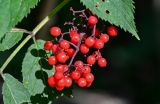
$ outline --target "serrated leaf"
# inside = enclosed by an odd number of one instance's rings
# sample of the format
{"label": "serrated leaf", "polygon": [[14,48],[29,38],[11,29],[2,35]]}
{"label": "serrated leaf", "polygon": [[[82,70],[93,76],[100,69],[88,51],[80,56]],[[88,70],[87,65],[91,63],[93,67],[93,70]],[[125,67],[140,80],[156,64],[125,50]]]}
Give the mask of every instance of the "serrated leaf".
{"label": "serrated leaf", "polygon": [[99,17],[104,20],[110,22],[110,23],[120,27],[126,31],[128,31],[129,32],[139,40],[140,40],[138,35],[137,32],[136,27],[134,21],[134,17],[133,12],[134,14],[134,8],[133,1],[131,0],[80,0],[83,4]]}
{"label": "serrated leaf", "polygon": [[0,51],[4,51],[10,49],[11,48],[20,41],[23,36],[23,33],[21,32],[10,32],[6,34],[0,41]]}
{"label": "serrated leaf", "polygon": [[[37,50],[37,46],[34,44],[30,46],[26,54],[22,64],[23,83],[24,85],[28,90],[33,97],[34,95],[42,93],[46,85],[45,84],[47,79],[49,75],[53,75],[54,72],[52,67],[51,66],[47,66],[49,69],[46,68],[46,66],[42,66],[43,62],[43,60],[45,64],[45,59],[37,56],[37,54],[41,54],[42,53],[37,53],[41,51],[37,51],[40,49]],[[42,49],[44,42],[45,41],[40,40],[36,43],[40,48],[41,49]],[[47,62],[46,64],[48,64]]]}
{"label": "serrated leaf", "polygon": [[4,80],[3,89],[2,87],[3,98],[4,104],[21,104],[26,102],[30,102],[30,95],[26,88],[23,86],[23,84],[9,74],[4,74],[3,78]]}
{"label": "serrated leaf", "polygon": [[10,31],[12,27],[16,27],[14,26],[25,17],[29,13],[31,8],[34,8],[36,4],[37,4],[39,0],[0,0],[0,26],[1,26],[0,31],[0,40],[5,34],[5,33]]}

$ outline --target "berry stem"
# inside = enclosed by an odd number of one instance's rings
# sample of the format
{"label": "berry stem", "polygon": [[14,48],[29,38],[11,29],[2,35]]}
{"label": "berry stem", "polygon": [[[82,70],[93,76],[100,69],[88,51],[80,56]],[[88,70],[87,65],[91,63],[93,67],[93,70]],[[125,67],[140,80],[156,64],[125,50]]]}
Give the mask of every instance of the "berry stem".
{"label": "berry stem", "polygon": [[96,26],[95,24],[92,31],[92,35],[91,36],[95,37],[96,27]]}
{"label": "berry stem", "polygon": [[72,64],[75,57],[79,51],[79,48],[81,44],[82,39],[85,34],[86,33],[80,33],[80,40],[78,44],[75,52],[73,56],[70,61],[69,65],[68,63],[68,67],[69,69]]}
{"label": "berry stem", "polygon": [[27,36],[19,45],[7,59],[4,63],[0,69],[0,73],[3,73],[3,71],[7,66],[10,62],[20,50],[32,37],[33,36],[35,36],[38,31],[51,19],[54,15],[62,9],[62,7],[63,7],[71,0],[64,0],[64,1],[57,6],[57,7],[52,10],[50,14],[43,19],[33,30],[32,33],[33,35],[32,36],[30,35]]}
{"label": "berry stem", "polygon": [[63,40],[64,35],[69,34],[69,32],[65,32],[63,33],[62,33],[60,38],[59,41],[59,42]]}

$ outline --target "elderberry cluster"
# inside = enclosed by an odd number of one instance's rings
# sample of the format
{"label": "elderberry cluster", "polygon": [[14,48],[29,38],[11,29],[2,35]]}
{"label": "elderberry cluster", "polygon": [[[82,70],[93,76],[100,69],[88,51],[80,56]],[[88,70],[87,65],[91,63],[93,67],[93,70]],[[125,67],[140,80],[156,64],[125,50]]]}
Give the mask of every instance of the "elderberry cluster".
{"label": "elderberry cluster", "polygon": [[[80,12],[79,10],[78,13],[84,14],[81,17],[85,18],[87,26],[88,28],[92,30],[92,32],[90,36],[88,33],[80,32],[78,30],[75,26],[70,29],[69,32],[62,33],[62,31],[59,27],[55,26],[53,26],[50,30],[50,34],[54,37],[56,38],[57,42],[58,43],[56,43],[52,41],[46,41],[44,45],[44,49],[47,51],[52,51],[52,55],[48,57],[48,62],[51,66],[55,65],[55,71],[54,75],[50,76],[48,79],[48,84],[50,87],[54,87],[59,91],[63,90],[66,87],[71,87],[73,81],[80,87],[89,87],[91,86],[93,81],[94,81],[94,76],[91,72],[91,66],[95,64],[97,60],[98,67],[106,67],[107,65],[107,59],[103,58],[101,54],[100,49],[104,48],[104,44],[108,42],[109,40],[109,36],[117,36],[117,31],[116,27],[112,26],[108,26],[108,28],[106,28],[107,32],[108,33],[104,33],[100,32],[98,28],[95,27],[98,22],[97,16],[91,15],[88,18],[84,13],[84,11]],[[86,63],[79,59],[75,61],[75,58],[78,53],[82,53],[82,58],[84,55],[86,59]],[[69,39],[64,39],[64,35],[68,35]],[[95,50],[91,53],[93,54],[89,54],[91,48]],[[71,10],[75,13],[77,12],[75,11]]]}

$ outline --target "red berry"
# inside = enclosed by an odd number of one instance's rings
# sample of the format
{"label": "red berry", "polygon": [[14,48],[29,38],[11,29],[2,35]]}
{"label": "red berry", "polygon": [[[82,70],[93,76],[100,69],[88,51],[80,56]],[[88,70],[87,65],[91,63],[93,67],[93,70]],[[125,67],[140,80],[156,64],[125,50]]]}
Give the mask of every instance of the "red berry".
{"label": "red berry", "polygon": [[62,79],[64,76],[62,72],[56,72],[54,75],[55,79],[58,80]]}
{"label": "red berry", "polygon": [[55,66],[55,71],[58,72],[64,72],[64,65],[60,64],[59,64]]}
{"label": "red berry", "polygon": [[72,29],[70,31],[70,37],[75,36],[73,35],[78,34],[77,31],[78,30]]}
{"label": "red berry", "polygon": [[71,38],[71,42],[75,44],[77,44],[80,40],[80,35],[78,34],[74,34]]}
{"label": "red berry", "polygon": [[61,51],[63,52],[58,53],[56,56],[57,61],[61,63],[65,63],[69,58],[69,56],[67,56],[65,52]]}
{"label": "red berry", "polygon": [[66,50],[67,55],[70,57],[72,57],[74,55],[75,51],[73,48],[70,48]]}
{"label": "red berry", "polygon": [[83,62],[79,60],[77,60],[76,62],[75,60],[74,66],[80,68],[84,67],[83,66]]}
{"label": "red berry", "polygon": [[94,48],[98,49],[102,49],[104,46],[104,42],[102,40],[98,39],[96,39],[94,46]]}
{"label": "red berry", "polygon": [[105,43],[107,43],[109,40],[109,36],[106,34],[101,34],[100,39],[101,40]]}
{"label": "red berry", "polygon": [[81,53],[86,54],[89,52],[89,48],[84,44],[81,44],[80,49]]}
{"label": "red berry", "polygon": [[65,87],[70,87],[72,84],[72,79],[70,77],[66,77],[65,80]]}
{"label": "red berry", "polygon": [[91,73],[86,73],[88,74],[84,74],[84,77],[88,83],[92,83],[94,79],[94,75]]}
{"label": "red berry", "polygon": [[99,58],[98,61],[98,65],[101,67],[106,67],[107,66],[107,62],[105,58]]}
{"label": "red berry", "polygon": [[50,41],[46,41],[44,45],[44,49],[47,50],[51,50],[51,49],[53,45],[54,44]]}
{"label": "red berry", "polygon": [[57,86],[60,87],[64,87],[65,85],[65,77],[61,78],[61,79],[57,81]]}
{"label": "red berry", "polygon": [[56,85],[56,81],[53,75],[49,77],[48,80],[48,85],[51,87],[55,87]]}
{"label": "red berry", "polygon": [[109,26],[107,29],[108,34],[111,36],[113,36],[113,37],[118,35],[118,32],[116,27],[114,26]]}
{"label": "red berry", "polygon": [[58,51],[59,45],[60,44],[53,44],[52,48],[52,52],[55,53]]}
{"label": "red berry", "polygon": [[84,87],[88,84],[87,83],[85,78],[80,78],[78,81],[78,86],[80,87]]}
{"label": "red berry", "polygon": [[98,20],[95,16],[90,16],[88,19],[88,24],[93,25],[97,24]]}
{"label": "red berry", "polygon": [[81,74],[79,71],[73,71],[72,73],[71,71],[70,77],[75,80],[78,80],[80,78]]}
{"label": "red berry", "polygon": [[53,36],[59,36],[61,33],[61,29],[58,27],[52,27],[50,30],[50,34]]}
{"label": "red berry", "polygon": [[69,48],[70,46],[69,42],[67,40],[63,40],[60,42],[60,46],[62,49],[66,49],[65,50]]}
{"label": "red berry", "polygon": [[88,37],[85,41],[86,46],[91,47],[94,45],[95,41],[96,40],[92,37]]}
{"label": "red berry", "polygon": [[57,60],[55,56],[50,56],[48,59],[48,63],[51,65],[55,65],[57,62]]}
{"label": "red berry", "polygon": [[83,66],[83,74],[86,74],[91,72],[91,68],[88,66]]}
{"label": "red berry", "polygon": [[92,55],[91,55],[87,57],[87,63],[91,65],[95,64],[96,60],[96,58]]}
{"label": "red berry", "polygon": [[65,88],[63,87],[56,86],[57,91],[61,91]]}

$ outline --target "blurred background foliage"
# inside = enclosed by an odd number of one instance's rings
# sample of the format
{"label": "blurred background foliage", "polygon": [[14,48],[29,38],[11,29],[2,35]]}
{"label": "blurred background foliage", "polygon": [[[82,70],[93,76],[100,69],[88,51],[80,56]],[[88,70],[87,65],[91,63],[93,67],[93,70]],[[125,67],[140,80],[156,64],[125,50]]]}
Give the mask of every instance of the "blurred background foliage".
{"label": "blurred background foliage", "polygon": [[[160,30],[160,0],[134,0],[136,9],[135,10],[135,20],[138,31],[141,41],[136,40],[136,38],[132,37],[129,33],[123,32],[125,31],[119,29],[119,35],[115,38],[111,38],[110,42],[106,46],[105,48],[101,50],[104,57],[107,58],[109,64],[107,68],[100,68],[95,65],[92,69],[96,77],[94,83],[91,88],[85,90],[91,91],[100,90],[101,91],[114,96],[126,99],[129,102],[126,104],[160,104]],[[25,28],[28,30],[32,30],[49,12],[53,7],[63,0],[42,0],[36,8],[32,10],[31,14],[29,14],[27,18],[23,19],[22,23],[19,23],[17,27]],[[83,6],[76,0],[72,0],[69,5],[68,5],[62,10],[37,34],[37,38],[50,39],[49,32],[49,27],[54,26],[52,25],[62,26],[64,22],[70,18],[69,11],[69,7],[71,6],[76,9],[83,9]],[[15,78],[22,80],[21,71],[21,66],[25,53],[27,49],[33,42],[31,39],[30,42],[23,47],[23,49],[19,52],[6,69],[5,72],[11,73]],[[16,46],[11,49],[4,52],[0,52],[0,67],[8,56],[16,47]],[[61,104],[66,104],[65,102]],[[101,104],[106,104],[105,102]],[[2,86],[2,79],[1,84]],[[70,104],[69,102],[66,103]],[[26,37],[26,35],[23,36]]]}

